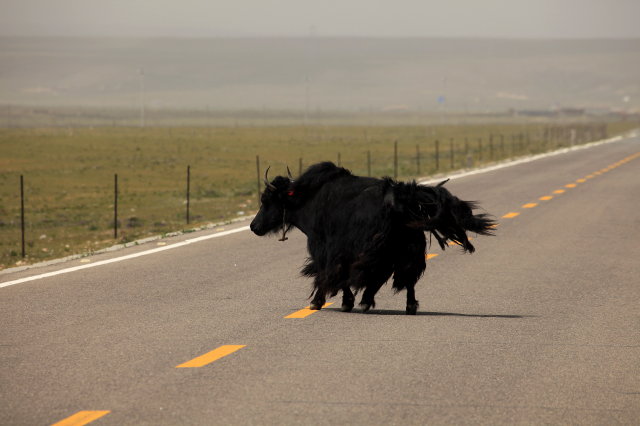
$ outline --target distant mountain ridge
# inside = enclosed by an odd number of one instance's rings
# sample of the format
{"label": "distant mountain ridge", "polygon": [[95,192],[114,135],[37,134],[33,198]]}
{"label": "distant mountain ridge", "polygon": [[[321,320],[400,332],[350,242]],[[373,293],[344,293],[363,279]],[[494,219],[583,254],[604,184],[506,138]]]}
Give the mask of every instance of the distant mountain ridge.
{"label": "distant mountain ridge", "polygon": [[549,40],[316,38],[232,38],[190,39],[70,38],[37,38],[0,38],[0,103],[51,106],[79,105],[135,108],[142,101],[151,108],[171,108],[335,110],[424,110],[477,111],[563,107],[640,110],[640,39]]}

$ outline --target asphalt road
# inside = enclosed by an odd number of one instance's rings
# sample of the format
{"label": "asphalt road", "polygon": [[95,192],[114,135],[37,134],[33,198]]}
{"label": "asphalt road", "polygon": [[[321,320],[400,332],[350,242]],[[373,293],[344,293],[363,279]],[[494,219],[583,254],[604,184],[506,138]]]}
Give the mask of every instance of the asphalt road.
{"label": "asphalt road", "polygon": [[[368,314],[339,312],[340,297],[329,300],[335,304],[303,318],[284,318],[308,305],[311,281],[298,275],[306,255],[304,235],[293,231],[288,242],[256,237],[246,230],[224,235],[226,231],[246,227],[248,223],[172,238],[90,258],[0,275],[0,425],[45,425],[71,418],[66,424],[142,425],[283,424],[505,424],[521,423],[640,424],[640,139],[636,137],[453,180],[446,185],[459,197],[476,200],[500,221],[496,236],[473,239],[477,252],[472,255],[433,247],[426,274],[417,285],[418,316],[404,316],[405,297],[384,286],[376,298],[377,307]],[[6,283],[49,272],[60,274],[10,285]],[[219,348],[229,353],[216,360],[199,358]],[[195,359],[205,366],[176,368]],[[83,270],[64,270],[89,265]]]}

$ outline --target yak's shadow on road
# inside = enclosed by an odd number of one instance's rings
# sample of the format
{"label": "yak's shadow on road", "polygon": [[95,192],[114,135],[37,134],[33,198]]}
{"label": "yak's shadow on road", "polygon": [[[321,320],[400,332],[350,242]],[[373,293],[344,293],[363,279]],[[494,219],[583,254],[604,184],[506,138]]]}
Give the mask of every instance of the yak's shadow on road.
{"label": "yak's shadow on road", "polygon": [[[418,316],[443,316],[461,317],[484,318],[494,318],[513,319],[532,318],[536,316],[532,315],[499,314],[470,314],[464,313],[442,312],[419,311],[415,314]],[[372,309],[364,315],[406,315],[405,310],[394,310]],[[341,312],[340,308],[325,308],[322,310]],[[362,312],[355,308],[351,313],[359,314]]]}

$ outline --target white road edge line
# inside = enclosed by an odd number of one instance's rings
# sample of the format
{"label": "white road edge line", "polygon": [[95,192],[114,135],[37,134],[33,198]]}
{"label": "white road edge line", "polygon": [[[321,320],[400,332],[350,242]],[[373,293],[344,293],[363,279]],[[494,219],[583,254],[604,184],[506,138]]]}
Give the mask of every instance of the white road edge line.
{"label": "white road edge line", "polygon": [[59,275],[104,265],[123,261],[160,252],[173,249],[206,240],[220,237],[248,230],[250,226],[245,226],[239,228],[186,240],[181,242],[144,251],[123,256],[78,266],[63,269],[51,272],[0,283],[0,288],[45,278]]}
{"label": "white road edge line", "polygon": [[[186,240],[181,242],[132,254],[97,262],[32,276],[6,282],[0,283],[0,288],[72,272],[127,260],[164,251],[169,250],[209,239],[216,238],[248,230],[250,226],[246,226],[230,230]],[[578,150],[586,149],[600,145],[615,142],[629,138],[637,137],[638,133],[634,132],[624,136],[618,136],[603,140],[550,152],[527,157],[520,159],[483,168],[463,172],[448,176],[450,180],[457,179],[473,175],[490,172],[496,170],[545,158]],[[419,180],[418,183],[423,184],[428,184],[441,181],[447,178],[438,178]]]}

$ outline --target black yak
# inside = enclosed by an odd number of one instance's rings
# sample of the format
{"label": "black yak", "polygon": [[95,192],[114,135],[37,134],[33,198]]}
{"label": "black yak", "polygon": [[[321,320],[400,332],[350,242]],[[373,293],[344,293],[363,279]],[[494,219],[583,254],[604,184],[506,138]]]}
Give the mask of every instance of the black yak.
{"label": "black yak", "polygon": [[434,186],[400,182],[387,178],[380,179],[356,176],[328,161],[311,166],[295,181],[288,172],[288,177],[279,176],[269,182],[267,169],[265,176],[265,189],[261,197],[261,208],[249,227],[258,236],[282,231],[282,241],[286,239],[285,233],[294,226],[307,236],[309,257],[301,273],[315,279],[310,309],[321,309],[328,296],[333,297],[342,289],[342,311],[352,311],[355,299],[352,289],[356,291],[364,290],[360,304],[364,313],[375,306],[374,296],[383,284],[393,275],[393,289],[397,292],[403,289],[407,291],[406,314],[416,314],[419,305],[415,297],[414,286],[424,272],[426,265],[425,253],[427,246],[425,232],[430,232],[444,250],[449,241],[455,242],[468,252],[475,251],[466,234],[467,231],[490,236],[494,221],[486,214],[473,214],[476,203],[461,200],[451,194],[443,185],[446,181]]}

